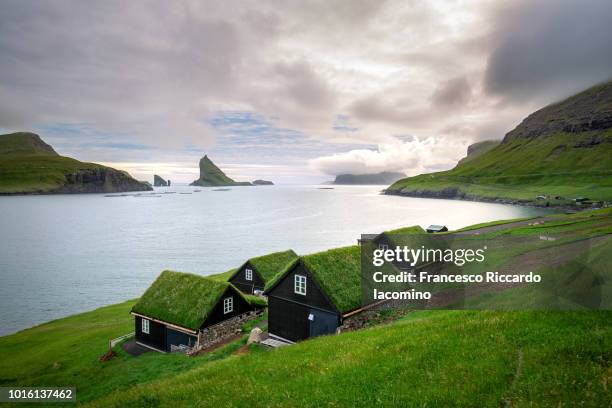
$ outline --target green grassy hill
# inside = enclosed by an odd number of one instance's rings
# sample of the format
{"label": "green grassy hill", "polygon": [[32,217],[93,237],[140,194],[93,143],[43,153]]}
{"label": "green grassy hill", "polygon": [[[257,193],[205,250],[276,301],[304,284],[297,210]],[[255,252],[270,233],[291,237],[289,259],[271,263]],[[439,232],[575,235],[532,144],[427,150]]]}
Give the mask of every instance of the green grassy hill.
{"label": "green grassy hill", "polygon": [[57,193],[75,193],[137,191],[152,190],[149,185],[133,179],[128,173],[97,164],[81,162],[72,158],[60,156],[36,134],[24,132],[0,135],[0,194]]}
{"label": "green grassy hill", "polygon": [[[182,355],[151,353],[134,358],[116,347],[117,357],[103,363],[97,359],[108,349],[108,339],[133,331],[133,321],[129,313],[134,300],[47,323],[0,339],[0,385],[5,386],[76,386],[79,402],[96,406],[249,406],[258,407],[281,406],[430,406],[434,407],[564,406],[604,407],[612,404],[610,385],[612,377],[612,311],[551,312],[537,311],[413,311],[394,322],[336,336],[324,336],[289,347],[270,351],[253,344],[245,354],[243,338],[209,354],[191,358]],[[612,234],[612,210],[606,210],[550,217],[546,223],[529,225],[525,222],[478,235],[481,240],[501,234],[520,238],[517,243],[527,242],[525,237],[556,233],[574,239]],[[606,248],[593,247],[588,261],[599,263],[600,270],[608,272],[592,283],[603,284],[611,297],[608,264],[612,261],[609,240]],[[534,298],[533,294],[520,287],[498,293],[498,300],[510,304]],[[490,297],[474,300],[476,308],[494,301]],[[493,262],[504,263],[503,257],[494,257]],[[563,276],[572,271],[559,270]],[[491,222],[490,227],[505,225]],[[216,278],[228,277],[229,272]]]}
{"label": "green grassy hill", "polygon": [[237,182],[230,178],[205,155],[199,162],[200,174],[199,178],[190,184],[193,186],[202,186],[206,187],[215,186],[225,186],[248,185],[253,185],[249,182]]}
{"label": "green grassy hill", "polygon": [[[594,87],[558,103],[546,107],[529,116],[516,128],[507,134],[500,144],[477,155],[464,159],[452,170],[416,176],[397,181],[387,189],[387,193],[407,196],[519,201],[544,205],[566,205],[574,198],[580,196],[602,201],[612,201],[612,81]],[[547,200],[535,200],[538,195],[548,196]]]}

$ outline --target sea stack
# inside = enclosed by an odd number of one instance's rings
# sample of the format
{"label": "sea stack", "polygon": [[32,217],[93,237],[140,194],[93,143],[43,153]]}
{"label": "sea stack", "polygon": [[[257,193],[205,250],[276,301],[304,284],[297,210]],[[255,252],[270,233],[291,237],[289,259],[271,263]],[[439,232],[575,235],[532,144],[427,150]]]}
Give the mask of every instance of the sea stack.
{"label": "sea stack", "polygon": [[199,162],[200,174],[199,178],[190,184],[192,186],[202,186],[206,187],[213,186],[239,186],[243,185],[248,186],[253,185],[249,182],[237,182],[230,178],[205,155]]}
{"label": "sea stack", "polygon": [[158,175],[154,175],[154,186],[157,187],[164,187],[169,186],[169,181],[164,180],[163,178]]}

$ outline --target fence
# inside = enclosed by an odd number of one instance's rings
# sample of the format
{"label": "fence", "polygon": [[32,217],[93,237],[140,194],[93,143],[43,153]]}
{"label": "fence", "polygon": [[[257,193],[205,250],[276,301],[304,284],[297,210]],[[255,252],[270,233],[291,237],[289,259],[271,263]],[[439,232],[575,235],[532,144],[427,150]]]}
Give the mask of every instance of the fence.
{"label": "fence", "polygon": [[114,339],[109,340],[109,350],[113,350],[111,349],[117,344],[125,339],[135,336],[135,332],[132,332],[121,336]]}

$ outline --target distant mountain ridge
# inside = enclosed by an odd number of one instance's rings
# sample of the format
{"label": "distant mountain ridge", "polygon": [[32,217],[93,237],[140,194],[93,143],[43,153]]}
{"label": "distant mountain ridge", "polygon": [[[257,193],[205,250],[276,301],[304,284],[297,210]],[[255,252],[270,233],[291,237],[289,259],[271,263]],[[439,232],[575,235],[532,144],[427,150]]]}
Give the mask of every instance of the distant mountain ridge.
{"label": "distant mountain ridge", "polygon": [[452,198],[534,204],[539,205],[567,205],[572,199],[580,196],[602,201],[612,201],[612,81],[593,87],[559,102],[547,106],[528,116],[497,145],[481,146],[472,146],[471,150],[481,150],[480,154],[463,159],[451,170],[402,179],[391,185],[385,193],[419,197]]}
{"label": "distant mountain ridge", "polygon": [[337,175],[333,183],[339,185],[386,185],[407,176],[403,173],[399,172],[390,172],[387,171],[373,174],[343,174]]}
{"label": "distant mountain ridge", "polygon": [[189,185],[194,186],[248,186],[253,185],[249,182],[237,182],[229,177],[205,155],[199,162],[200,176],[197,180],[194,181]]}
{"label": "distant mountain ridge", "polygon": [[135,180],[126,172],[97,164],[81,162],[77,160],[59,155],[50,145],[46,143],[36,134],[28,132],[20,132],[0,135],[0,194],[44,194],[67,193],[107,193],[133,191],[145,191],[153,189],[149,184]]}

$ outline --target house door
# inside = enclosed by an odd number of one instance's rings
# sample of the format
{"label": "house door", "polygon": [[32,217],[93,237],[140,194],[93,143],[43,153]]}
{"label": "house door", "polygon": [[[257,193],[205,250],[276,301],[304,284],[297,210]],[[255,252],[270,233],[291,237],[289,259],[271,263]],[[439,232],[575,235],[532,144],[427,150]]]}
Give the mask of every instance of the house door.
{"label": "house door", "polygon": [[315,309],[310,309],[308,317],[309,323],[310,337],[313,337],[326,334],[331,334],[335,333],[338,325],[338,318],[336,314],[322,311]]}

